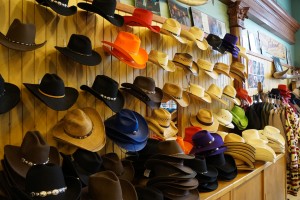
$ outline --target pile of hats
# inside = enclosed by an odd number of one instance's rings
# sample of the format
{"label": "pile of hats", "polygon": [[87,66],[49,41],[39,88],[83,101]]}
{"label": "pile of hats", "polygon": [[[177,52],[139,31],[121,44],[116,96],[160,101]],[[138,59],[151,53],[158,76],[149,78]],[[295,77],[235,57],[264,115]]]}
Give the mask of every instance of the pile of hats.
{"label": "pile of hats", "polygon": [[233,116],[232,121],[236,127],[240,130],[245,130],[248,125],[248,118],[246,116],[244,109],[236,105],[235,105],[230,112],[231,112],[232,116]]}
{"label": "pile of hats", "polygon": [[285,153],[285,138],[281,135],[280,130],[275,127],[271,126],[267,125],[269,126],[265,126],[263,130],[259,130],[260,135],[261,135],[267,138],[268,140],[268,141],[267,145],[271,147],[276,153]]}

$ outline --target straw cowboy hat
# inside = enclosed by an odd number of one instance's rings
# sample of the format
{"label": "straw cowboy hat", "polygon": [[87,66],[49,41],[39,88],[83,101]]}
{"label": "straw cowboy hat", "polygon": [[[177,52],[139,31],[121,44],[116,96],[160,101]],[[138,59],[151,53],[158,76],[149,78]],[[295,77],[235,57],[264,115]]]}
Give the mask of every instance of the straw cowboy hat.
{"label": "straw cowboy hat", "polygon": [[153,63],[161,67],[165,70],[170,72],[174,72],[176,70],[176,66],[175,65],[172,61],[168,59],[168,54],[164,53],[165,52],[160,52],[156,50],[151,50],[148,56],[148,61]]}
{"label": "straw cowboy hat", "polygon": [[177,134],[178,130],[174,123],[171,119],[171,115],[166,109],[160,108],[158,109],[154,109],[152,112],[152,113],[151,117],[147,117],[145,118],[148,123],[148,125],[149,129],[153,131],[156,135],[162,139],[168,139],[173,137]]}
{"label": "straw cowboy hat", "polygon": [[153,26],[151,25],[153,17],[153,13],[150,11],[145,9],[139,8],[135,8],[133,12],[132,16],[124,16],[124,24],[131,26],[137,26],[146,27],[152,31],[158,33],[160,32],[160,27],[158,26]]}
{"label": "straw cowboy hat", "polygon": [[115,13],[117,2],[116,0],[108,0],[110,1],[104,0],[93,0],[92,4],[84,2],[80,2],[76,5],[79,7],[84,10],[98,14],[103,17],[107,20],[114,25],[119,27],[123,26],[124,22],[124,20],[123,16],[116,14]]}
{"label": "straw cowboy hat", "polygon": [[63,118],[53,127],[52,133],[54,138],[77,147],[90,151],[95,152],[101,150],[105,146],[106,142],[106,138],[104,125],[102,119],[99,114],[95,109],[87,107],[88,108],[76,109],[67,112]]}
{"label": "straw cowboy hat", "polygon": [[209,0],[177,0],[180,2],[187,5],[192,6],[198,6],[206,4],[208,1]]}
{"label": "straw cowboy hat", "polygon": [[203,130],[207,130],[212,132],[216,132],[218,130],[219,124],[218,120],[215,118],[211,110],[206,109],[202,108],[201,107],[195,116],[191,116],[190,119],[191,124],[194,126],[202,128]]}
{"label": "straw cowboy hat", "polygon": [[4,80],[1,74],[0,75],[0,114],[6,113],[16,106],[20,100],[20,89],[15,85],[4,81]]}
{"label": "straw cowboy hat", "polygon": [[265,126],[261,134],[268,138],[268,139],[277,143],[283,146],[285,145],[285,138],[281,135],[280,130],[275,127],[271,126]]}
{"label": "straw cowboy hat", "polygon": [[199,71],[199,67],[197,63],[193,61],[193,56],[187,53],[175,53],[175,54],[173,58],[173,63],[177,66],[182,68],[190,72],[195,76],[198,76]]}
{"label": "straw cowboy hat", "polygon": [[207,92],[211,97],[212,98],[218,101],[227,106],[228,106],[228,103],[222,99],[221,100],[222,94],[222,89],[215,84],[213,84],[215,83],[211,84],[207,90]]}
{"label": "straw cowboy hat", "polygon": [[186,43],[184,39],[180,37],[181,27],[180,23],[176,20],[171,18],[167,18],[169,19],[166,19],[162,26],[160,30],[160,33],[170,36],[171,36],[181,43]]}
{"label": "straw cowboy hat", "polygon": [[193,34],[194,35],[196,44],[199,49],[203,50],[207,50],[209,46],[208,42],[207,41],[204,36],[205,36],[205,35],[204,31],[197,27],[194,26],[190,28],[189,32]]}
{"label": "straw cowboy hat", "polygon": [[215,115],[215,116],[219,122],[219,124],[228,128],[233,129],[234,127],[233,123],[232,125],[232,120],[233,116],[232,115],[229,111],[224,109],[220,109]]}
{"label": "straw cowboy hat", "polygon": [[214,67],[214,65],[210,62],[206,60],[202,59],[198,59],[197,63],[200,69],[202,69],[205,73],[211,77],[211,78],[216,79],[218,78],[218,73],[213,69]]}
{"label": "straw cowboy hat", "polygon": [[237,98],[236,97],[237,92],[236,91],[234,87],[230,85],[226,85],[223,90],[223,92],[222,97],[226,97],[224,98],[228,99],[234,103],[234,104],[239,106],[240,104],[241,106],[241,101]]}
{"label": "straw cowboy hat", "polygon": [[[114,42],[114,43],[107,41],[102,41],[104,50],[106,51],[120,60],[130,66],[135,68],[142,69],[146,67],[146,63],[148,60],[148,55],[145,49],[144,49],[140,47],[141,43],[141,41],[139,37],[133,34],[128,32],[120,31],[117,36],[117,37]],[[112,50],[107,47],[109,46],[113,48]],[[107,46],[104,45],[109,45]]]}
{"label": "straw cowboy hat", "polygon": [[99,64],[102,60],[101,56],[96,52],[97,51],[92,50],[92,45],[90,40],[87,36],[75,34],[72,34],[69,40],[67,47],[61,47],[55,46],[56,49],[64,55],[77,62],[84,65],[90,66],[94,66]]}
{"label": "straw cowboy hat", "polygon": [[240,45],[236,45],[236,48],[237,46],[240,50],[238,55],[246,59],[246,63],[248,64],[249,58],[248,57],[246,48]]}
{"label": "straw cowboy hat", "polygon": [[60,165],[59,151],[55,147],[49,146],[41,134],[37,131],[28,131],[25,135],[22,142],[21,146],[5,145],[4,150],[5,157],[10,167],[19,175],[24,178],[26,177],[26,173],[28,172],[29,168],[35,165],[40,164],[52,163]]}
{"label": "straw cowboy hat", "polygon": [[217,62],[216,64],[215,62],[214,69],[217,73],[223,74],[230,78],[232,78],[230,75],[230,66],[224,63]]}
{"label": "straw cowboy hat", "polygon": [[179,104],[182,107],[187,107],[189,105],[190,101],[190,99],[187,93],[183,92],[181,87],[175,84],[169,83],[165,83],[163,87],[163,93]]}
{"label": "straw cowboy hat", "polygon": [[0,32],[0,43],[5,46],[11,49],[13,49],[21,51],[31,51],[39,48],[43,46],[46,42],[45,40],[43,43],[37,44],[35,43],[36,31],[36,26],[33,24],[24,24],[18,19],[14,19],[8,30],[6,35]]}
{"label": "straw cowboy hat", "polygon": [[196,98],[208,103],[211,103],[211,97],[206,92],[204,88],[198,85],[194,84],[191,83],[189,86],[188,90],[185,92],[188,92],[192,97],[196,97]]}
{"label": "straw cowboy hat", "polygon": [[235,61],[231,63],[230,68],[230,76],[236,79],[241,82],[245,82],[245,81],[248,77],[246,71],[245,65],[239,62]]}
{"label": "straw cowboy hat", "polygon": [[76,6],[72,6],[68,7],[69,0],[35,0],[41,5],[49,7],[57,13],[62,15],[65,16],[69,16],[75,14],[77,10],[77,8]]}
{"label": "straw cowboy hat", "polygon": [[49,107],[54,110],[61,111],[69,109],[76,101],[78,97],[78,92],[75,88],[69,87],[65,87],[63,80],[57,75],[56,74],[52,74],[46,73],[43,77],[40,83],[41,84],[35,84],[23,83],[28,90],[35,96],[45,104]]}

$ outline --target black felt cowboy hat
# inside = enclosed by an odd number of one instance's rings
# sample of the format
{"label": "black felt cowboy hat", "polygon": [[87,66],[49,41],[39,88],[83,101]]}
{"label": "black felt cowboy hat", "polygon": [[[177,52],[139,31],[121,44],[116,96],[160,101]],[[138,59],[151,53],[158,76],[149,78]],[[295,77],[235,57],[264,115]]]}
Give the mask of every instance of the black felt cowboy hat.
{"label": "black felt cowboy hat", "polygon": [[92,86],[93,87],[90,87],[86,85],[82,85],[80,88],[90,93],[105,103],[112,111],[117,112],[118,112],[123,108],[124,104],[124,98],[122,94],[118,89],[119,84],[116,81],[109,77],[104,75],[97,75]]}
{"label": "black felt cowboy hat", "polygon": [[56,49],[64,55],[79,63],[84,65],[93,66],[99,64],[102,60],[101,56],[96,52],[97,51],[92,50],[92,45],[90,39],[84,35],[72,34],[69,40],[67,47],[61,47],[55,46]]}
{"label": "black felt cowboy hat", "polygon": [[40,84],[35,84],[23,83],[28,90],[34,95],[49,107],[53,109],[54,110],[61,111],[69,109],[76,101],[78,97],[78,91],[74,88],[69,87],[65,87],[63,80],[58,76],[59,75],[46,73],[42,79]]}
{"label": "black felt cowboy hat", "polygon": [[57,13],[65,16],[69,16],[75,14],[77,10],[77,8],[76,6],[72,6],[68,7],[69,0],[36,0],[38,3],[44,6],[48,6]]}
{"label": "black felt cowboy hat", "polygon": [[37,44],[35,43],[36,29],[35,25],[33,24],[24,24],[18,19],[14,19],[14,20],[10,26],[6,35],[0,32],[0,43],[5,46],[11,49],[13,49],[21,51],[29,51],[34,50],[43,46],[46,42],[45,40],[43,43]]}
{"label": "black felt cowboy hat", "polygon": [[119,27],[123,26],[124,22],[124,20],[123,16],[119,15],[114,13],[116,8],[116,4],[117,4],[116,0],[108,0],[110,1],[104,0],[93,0],[92,4],[81,2],[77,4],[78,6],[79,7],[87,11],[93,12],[98,14],[100,15],[113,24]]}
{"label": "black felt cowboy hat", "polygon": [[16,106],[20,100],[20,89],[15,85],[10,83],[4,82],[4,80],[0,73],[0,114],[6,113],[7,112]]}

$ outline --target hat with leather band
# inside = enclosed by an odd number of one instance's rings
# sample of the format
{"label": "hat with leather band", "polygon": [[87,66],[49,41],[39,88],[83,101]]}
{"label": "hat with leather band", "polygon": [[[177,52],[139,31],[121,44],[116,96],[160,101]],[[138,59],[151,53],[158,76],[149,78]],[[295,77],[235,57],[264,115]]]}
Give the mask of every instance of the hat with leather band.
{"label": "hat with leather band", "polygon": [[165,70],[170,72],[174,72],[176,69],[175,65],[172,61],[168,59],[168,54],[155,50],[151,50],[148,56],[148,61],[153,63],[161,67]]}
{"label": "hat with leather band", "polygon": [[190,101],[189,95],[185,92],[183,92],[182,88],[178,85],[170,83],[165,83],[163,87],[163,93],[170,98],[176,102],[182,107],[187,107],[189,105]]}
{"label": "hat with leather band", "polygon": [[232,123],[232,118],[233,118],[231,113],[227,110],[223,109],[220,109],[215,115],[215,116],[218,120],[220,125],[224,126],[228,128],[233,129],[234,127],[234,125]]}
{"label": "hat with leather band", "polygon": [[186,43],[184,39],[180,37],[181,27],[180,23],[176,20],[171,18],[167,18],[169,19],[166,19],[162,26],[160,30],[160,33],[170,36],[171,36],[181,43]]}
{"label": "hat with leather band", "polygon": [[200,69],[204,71],[205,73],[211,77],[211,78],[216,79],[218,78],[218,74],[214,69],[214,65],[210,62],[206,60],[202,59],[198,59],[197,62],[198,65]]}
{"label": "hat with leather band", "polygon": [[190,83],[189,88],[186,92],[188,92],[192,97],[196,97],[196,98],[208,103],[211,103],[211,98],[206,92],[204,88],[198,85]]}
{"label": "hat with leather band", "polygon": [[224,63],[217,62],[217,64],[216,62],[213,69],[218,73],[223,74],[230,78],[232,78],[230,75],[230,66]]}
{"label": "hat with leather band", "polygon": [[207,90],[207,92],[211,97],[212,98],[218,101],[227,106],[228,106],[228,103],[222,99],[221,100],[222,94],[222,89],[216,85],[217,84],[212,83]]}
{"label": "hat with leather band", "polygon": [[193,61],[193,56],[187,53],[175,53],[174,57],[173,58],[173,63],[177,66],[182,68],[190,72],[195,76],[198,76],[199,72],[199,67],[197,63]]}
{"label": "hat with leather band", "polygon": [[245,65],[239,62],[235,61],[231,63],[230,68],[230,76],[238,80],[238,81],[245,82],[245,81],[248,77],[246,71]]}
{"label": "hat with leather band", "polygon": [[207,130],[210,131],[215,132],[218,130],[219,124],[218,120],[214,117],[212,111],[207,109],[202,108],[201,107],[195,116],[191,116],[190,119],[191,124],[194,126],[202,128],[203,130]]}
{"label": "hat with leather band", "polygon": [[240,104],[241,106],[241,101],[237,98],[236,97],[237,92],[236,91],[234,87],[230,85],[226,85],[223,90],[222,98],[223,97],[224,97],[228,99],[234,103],[234,104],[239,106]]}

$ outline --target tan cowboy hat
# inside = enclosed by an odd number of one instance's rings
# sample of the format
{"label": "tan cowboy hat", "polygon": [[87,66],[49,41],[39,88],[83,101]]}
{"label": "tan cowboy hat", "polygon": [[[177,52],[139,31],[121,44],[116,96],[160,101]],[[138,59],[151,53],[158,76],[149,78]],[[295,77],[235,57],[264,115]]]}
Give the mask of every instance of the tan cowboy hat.
{"label": "tan cowboy hat", "polygon": [[236,79],[241,82],[245,82],[245,81],[248,77],[246,71],[246,69],[245,65],[240,62],[235,61],[231,63],[230,68],[230,76]]}
{"label": "tan cowboy hat", "polygon": [[226,136],[228,133],[229,132],[221,131],[217,131],[216,133],[221,136],[224,142],[226,141],[224,141]]}
{"label": "tan cowboy hat", "polygon": [[154,109],[152,112],[152,113],[151,117],[145,117],[145,118],[148,123],[148,125],[149,129],[153,131],[156,135],[162,139],[166,140],[167,139],[175,136],[178,132],[178,130],[174,123],[171,119],[171,115],[166,109],[160,108],[158,109]]}
{"label": "tan cowboy hat", "polygon": [[238,55],[246,59],[246,63],[250,62],[249,61],[249,59],[247,55],[247,51],[245,47],[238,45],[235,46],[238,47],[240,50]]}
{"label": "tan cowboy hat", "polygon": [[248,143],[252,140],[256,140],[256,141],[260,140],[265,144],[269,143],[268,142],[267,138],[263,137],[261,137],[258,130],[254,129],[246,129],[248,130],[244,130],[242,133],[242,136],[245,140],[246,143]]}
{"label": "tan cowboy hat", "polygon": [[245,143],[245,139],[239,135],[234,133],[229,133],[225,136],[224,141],[224,143],[233,143],[231,142],[236,143]]}
{"label": "tan cowboy hat", "polygon": [[193,26],[194,27],[191,27],[189,31],[193,34],[196,40],[196,43],[199,49],[203,50],[207,50],[209,46],[209,45],[207,41],[204,36],[205,36],[205,35],[204,31],[197,27]]}
{"label": "tan cowboy hat", "polygon": [[194,84],[191,83],[188,90],[185,92],[188,92],[192,97],[196,97],[196,98],[206,102],[209,103],[211,103],[211,98],[206,92],[204,88],[198,85]]}
{"label": "tan cowboy hat", "polygon": [[95,109],[91,108],[84,108],[80,109],[75,109],[70,111],[66,113],[63,119],[62,119],[54,126],[52,131],[54,138],[63,141],[67,143],[89,151],[95,152],[101,150],[104,146],[106,142],[106,137],[104,125],[102,119],[99,114]]}
{"label": "tan cowboy hat", "polygon": [[200,127],[204,130],[211,131],[211,132],[215,132],[218,130],[219,124],[218,120],[215,118],[214,117],[212,111],[207,109],[202,108],[202,109],[199,110],[195,116],[191,116],[190,119],[191,124],[194,126]]}
{"label": "tan cowboy hat", "polygon": [[216,84],[212,83],[214,84],[211,84],[207,90],[207,92],[211,97],[212,98],[218,101],[227,106],[228,106],[228,103],[222,99],[221,100],[222,95],[222,91],[221,88],[219,88]]}
{"label": "tan cowboy hat", "polygon": [[190,72],[195,76],[198,76],[199,72],[199,67],[197,63],[193,61],[193,56],[187,53],[175,53],[175,54],[173,58],[173,63],[177,66],[189,71]]}
{"label": "tan cowboy hat", "polygon": [[215,62],[214,69],[217,73],[223,74],[230,78],[232,78],[230,75],[230,66],[224,63],[221,63],[217,62],[216,64]]}
{"label": "tan cowboy hat", "polygon": [[237,98],[236,97],[237,92],[236,91],[234,87],[230,85],[226,85],[223,90],[223,92],[222,97],[226,97],[225,98],[230,100],[231,101],[236,105],[240,106],[241,105],[241,101]]}
{"label": "tan cowboy hat", "polygon": [[179,0],[177,1],[187,5],[192,6],[198,6],[206,4],[208,1],[209,0]]}
{"label": "tan cowboy hat", "polygon": [[183,92],[182,88],[179,86],[175,84],[169,83],[165,83],[163,87],[163,93],[167,96],[174,100],[176,102],[182,107],[187,107],[189,105],[190,101],[190,99],[187,93]]}
{"label": "tan cowboy hat", "polygon": [[256,151],[255,156],[255,160],[259,160],[264,161],[274,162],[276,155],[273,149],[265,143],[260,139],[253,139],[246,142],[254,147],[255,147]]}
{"label": "tan cowboy hat", "polygon": [[233,129],[234,127],[233,122],[232,124],[232,119],[233,117],[231,113],[227,110],[223,109],[220,109],[215,115],[215,116],[219,122],[219,124],[228,128]]}
{"label": "tan cowboy hat", "polygon": [[265,126],[262,132],[262,136],[263,135],[268,138],[269,141],[272,141],[281,145],[281,146],[285,146],[285,138],[281,135],[280,130],[275,127],[271,126],[267,125],[269,126]]}
{"label": "tan cowboy hat", "polygon": [[167,18],[169,19],[166,19],[162,26],[160,30],[160,33],[170,36],[171,36],[181,43],[186,43],[186,41],[182,38],[180,37],[181,27],[180,23],[176,20],[171,18]]}
{"label": "tan cowboy hat", "polygon": [[205,73],[211,77],[211,78],[216,79],[218,78],[218,73],[215,71],[214,71],[213,67],[214,69],[214,65],[210,62],[206,60],[202,59],[198,59],[197,63],[200,69],[204,71]]}
{"label": "tan cowboy hat", "polygon": [[148,61],[153,63],[161,67],[165,70],[170,72],[174,72],[176,69],[175,65],[172,61],[168,59],[168,54],[164,53],[165,52],[160,52],[156,50],[151,50],[148,56]]}
{"label": "tan cowboy hat", "polygon": [[235,159],[237,159],[242,161],[248,165],[246,166],[248,166],[253,169],[255,169],[254,165],[254,161],[253,163],[249,158],[244,156],[242,153],[235,151],[236,152],[229,151],[225,151],[224,154],[230,155]]}

